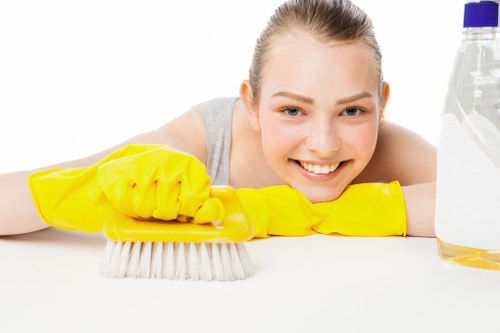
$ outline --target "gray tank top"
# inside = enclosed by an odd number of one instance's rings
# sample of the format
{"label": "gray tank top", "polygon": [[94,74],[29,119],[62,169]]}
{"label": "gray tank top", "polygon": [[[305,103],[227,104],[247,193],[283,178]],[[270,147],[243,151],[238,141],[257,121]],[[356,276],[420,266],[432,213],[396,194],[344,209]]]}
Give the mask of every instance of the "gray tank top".
{"label": "gray tank top", "polygon": [[227,98],[218,98],[193,106],[200,114],[204,124],[205,133],[207,148],[207,172],[211,179],[211,185],[229,185],[229,160],[231,140],[232,116],[234,103],[238,97],[231,97]]}

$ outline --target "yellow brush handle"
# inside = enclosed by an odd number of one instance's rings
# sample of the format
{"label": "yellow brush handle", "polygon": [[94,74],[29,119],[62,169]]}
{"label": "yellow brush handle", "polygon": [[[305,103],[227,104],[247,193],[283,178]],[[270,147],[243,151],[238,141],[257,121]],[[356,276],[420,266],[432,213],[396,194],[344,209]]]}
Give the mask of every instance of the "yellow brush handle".
{"label": "yellow brush handle", "polygon": [[156,220],[146,221],[130,219],[126,220],[121,219],[111,220],[107,221],[103,226],[103,233],[107,239],[124,242],[127,241],[156,242],[242,242],[250,239],[253,232],[253,227],[240,202],[234,190],[230,187],[217,187],[213,186],[210,191],[210,195],[221,200],[225,210],[225,217],[223,221],[215,221],[212,223],[198,224],[194,223],[184,223],[177,221],[166,221]]}

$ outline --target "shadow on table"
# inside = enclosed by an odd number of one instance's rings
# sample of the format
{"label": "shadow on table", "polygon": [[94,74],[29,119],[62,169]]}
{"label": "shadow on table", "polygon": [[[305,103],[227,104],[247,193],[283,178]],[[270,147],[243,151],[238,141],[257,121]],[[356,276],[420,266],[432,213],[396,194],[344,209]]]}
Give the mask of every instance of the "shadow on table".
{"label": "shadow on table", "polygon": [[86,233],[78,231],[69,231],[57,229],[58,228],[49,227],[49,228],[29,233],[18,235],[0,236],[0,242],[18,242],[41,243],[56,245],[86,247],[103,249],[107,241],[101,233]]}

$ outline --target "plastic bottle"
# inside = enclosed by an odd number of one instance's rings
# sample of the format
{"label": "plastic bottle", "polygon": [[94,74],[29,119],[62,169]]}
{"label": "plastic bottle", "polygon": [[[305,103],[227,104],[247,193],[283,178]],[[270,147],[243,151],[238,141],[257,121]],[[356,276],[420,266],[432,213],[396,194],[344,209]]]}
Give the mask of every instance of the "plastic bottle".
{"label": "plastic bottle", "polygon": [[450,261],[468,266],[500,270],[500,43],[497,38],[498,30],[498,1],[468,1],[465,5],[463,38],[455,60],[443,114],[438,149],[435,228],[439,253],[444,258]]}

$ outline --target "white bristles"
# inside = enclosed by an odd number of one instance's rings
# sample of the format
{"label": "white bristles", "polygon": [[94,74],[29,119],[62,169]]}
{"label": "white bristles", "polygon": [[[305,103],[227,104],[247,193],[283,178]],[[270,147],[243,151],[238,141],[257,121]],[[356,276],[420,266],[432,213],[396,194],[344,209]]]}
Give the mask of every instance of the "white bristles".
{"label": "white bristles", "polygon": [[[149,278],[150,276],[151,270],[150,268],[153,261],[152,258],[152,243],[150,242],[144,242],[140,254],[139,264],[138,271],[136,276],[139,278]],[[134,243],[138,245],[138,242]]]}
{"label": "white bristles", "polygon": [[198,253],[196,243],[188,243],[187,245],[189,248],[188,264],[188,268],[191,274],[191,279],[194,280],[199,280],[200,278],[200,262]]}
{"label": "white bristles", "polygon": [[245,275],[244,271],[243,267],[242,267],[239,259],[238,250],[233,242],[229,245],[229,251],[230,255],[231,265],[233,268],[234,279],[241,279],[241,277]]}
{"label": "white bristles", "polygon": [[229,253],[227,246],[221,246],[221,252],[222,272],[222,280],[233,280],[232,275],[232,269],[228,271],[227,267],[230,267],[231,263]]}
{"label": "white bristles", "polygon": [[205,244],[202,245],[200,245],[200,268],[201,274],[200,279],[203,280],[213,280],[213,272],[211,256],[212,258],[210,247]]}
{"label": "white bristles", "polygon": [[166,277],[166,278],[171,280],[175,279],[176,264],[175,257],[175,244],[170,242],[171,243],[167,243],[166,250],[167,248],[167,254],[165,257],[166,263],[162,271],[163,273],[162,277]]}
{"label": "white bristles", "polygon": [[114,255],[117,258],[112,258],[112,260],[118,260],[118,262],[116,262],[118,274],[119,277],[124,277],[126,274],[129,261],[130,251],[132,246],[132,242],[125,242],[127,243],[122,243],[121,246],[116,246],[116,249]]}
{"label": "white bristles", "polygon": [[156,278],[161,279],[162,275],[162,271],[163,265],[162,266],[163,256],[163,243],[159,242],[161,243],[153,243],[154,245],[152,256],[151,275],[152,278]]}
{"label": "white bristles", "polygon": [[177,251],[177,255],[175,259],[176,265],[175,279],[183,280],[187,279],[187,256],[189,252],[186,251],[186,244],[184,243],[177,243],[179,244],[175,244],[175,248]]}
{"label": "white bristles", "polygon": [[111,278],[154,278],[159,279],[182,280],[190,279],[195,280],[216,280],[227,281],[244,279],[253,275],[252,264],[244,245],[240,243],[198,243],[146,242],[128,242],[108,241],[101,264],[101,271],[104,276]]}
{"label": "white bristles", "polygon": [[123,265],[128,266],[128,270],[127,268],[123,277],[127,277],[127,276],[135,278],[138,278],[137,272],[138,272],[140,265],[140,255],[142,243],[134,242],[131,247],[130,256],[128,264]]}
{"label": "white bristles", "polygon": [[212,250],[213,271],[214,279],[217,280],[223,280],[223,271],[221,254],[220,249],[220,245],[215,243],[213,243],[211,248]]}

